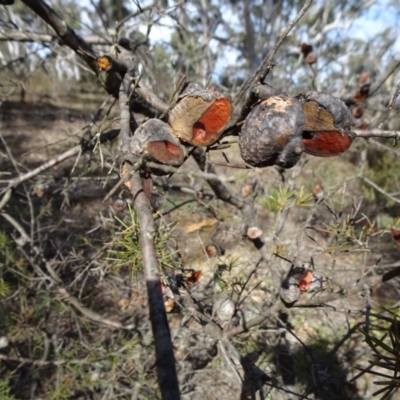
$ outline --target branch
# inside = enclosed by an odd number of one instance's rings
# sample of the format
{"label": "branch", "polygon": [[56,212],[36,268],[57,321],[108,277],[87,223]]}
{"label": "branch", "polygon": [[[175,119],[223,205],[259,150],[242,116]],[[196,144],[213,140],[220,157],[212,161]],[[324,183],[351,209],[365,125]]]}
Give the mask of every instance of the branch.
{"label": "branch", "polygon": [[[212,189],[217,198],[238,208],[242,215],[243,220],[248,228],[251,227],[258,227],[257,214],[253,203],[245,200],[240,196],[233,194],[223,183],[219,178],[210,177],[205,179]],[[197,164],[204,173],[211,174],[217,176],[215,169],[211,164],[207,163],[206,154],[203,148],[197,147],[192,154]],[[267,256],[262,237],[259,237],[255,239],[248,238],[253,241],[253,243],[257,249],[260,249],[263,257]]]}
{"label": "branch", "polygon": [[130,180],[131,192],[134,199],[134,205],[139,217],[140,229],[140,241],[143,260],[144,273],[146,280],[147,292],[149,303],[149,311],[154,339],[156,354],[156,362],[159,387],[164,400],[178,400],[180,397],[173,350],[169,328],[161,288],[161,282],[158,270],[158,263],[154,246],[155,224],[148,200],[144,193],[139,175],[136,172]]}
{"label": "branch", "polygon": [[371,289],[400,275],[400,267],[397,267],[386,273],[382,275],[370,277],[365,278],[358,281],[356,285],[344,288],[338,292],[325,296],[315,296],[314,298],[310,299],[305,298],[294,304],[293,307],[300,307],[323,306],[329,302],[349,297],[354,295],[366,289]]}
{"label": "branch", "polygon": [[94,322],[100,323],[117,329],[130,330],[134,329],[137,326],[134,324],[125,325],[117,321],[112,320],[104,317],[90,309],[85,307],[80,304],[79,300],[75,297],[69,294],[66,289],[62,287],[58,287],[57,290],[61,296],[61,300],[72,305],[76,309],[90,320]]}
{"label": "branch", "polygon": [[[135,209],[139,218],[140,230],[140,243],[147,289],[147,295],[149,302],[149,315],[152,328],[155,346],[158,383],[163,400],[179,400],[180,396],[173,349],[161,286],[161,278],[158,271],[158,262],[154,242],[156,227],[149,202],[144,192],[139,172],[135,171],[129,181],[131,193],[133,197]],[[127,71],[119,88],[119,99],[121,118],[121,153],[124,160],[132,161],[132,155],[130,155],[130,132],[136,128],[137,124],[129,108],[129,96],[133,89],[132,84],[134,80],[135,68],[133,59],[127,67]]]}
{"label": "branch", "polygon": [[386,138],[384,139],[392,138],[398,140],[400,139],[400,131],[393,131],[378,129],[373,129],[371,130],[357,130],[351,131],[357,136],[355,137],[364,138],[370,138],[374,137],[379,138]]}
{"label": "branch", "polygon": [[9,184],[6,189],[13,188],[30,179],[49,169],[62,162],[78,154],[81,150],[81,146],[79,145],[72,148],[57,156],[45,163],[36,168],[35,169],[9,181]]}
{"label": "branch", "polygon": [[31,8],[33,12],[39,16],[49,25],[54,29],[56,33],[68,47],[69,47],[86,62],[91,69],[98,75],[99,72],[96,61],[97,56],[90,46],[86,43],[84,39],[75,33],[59,15],[42,0],[21,0],[24,4]]}
{"label": "branch", "polygon": [[[27,32],[11,31],[6,33],[0,33],[0,41],[35,42],[44,43],[59,42],[59,38],[57,35],[33,33]],[[112,45],[112,39],[108,37],[105,38],[97,35],[88,35],[81,38],[88,44],[97,45]],[[66,43],[60,42],[61,46]]]}

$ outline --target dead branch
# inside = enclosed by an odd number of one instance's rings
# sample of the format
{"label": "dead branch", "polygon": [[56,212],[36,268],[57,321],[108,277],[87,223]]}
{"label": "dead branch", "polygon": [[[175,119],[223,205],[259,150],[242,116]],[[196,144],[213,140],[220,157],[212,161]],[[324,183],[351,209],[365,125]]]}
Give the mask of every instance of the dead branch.
{"label": "dead branch", "polygon": [[359,138],[383,138],[388,139],[392,138],[396,140],[400,140],[400,131],[393,131],[378,129],[374,129],[370,130],[357,130],[351,131]]}
{"label": "dead branch", "polygon": [[77,55],[83,59],[94,72],[98,75],[98,70],[96,62],[96,54],[83,38],[76,34],[59,15],[42,0],[21,0],[24,4],[31,8],[33,12],[39,16],[49,25],[54,29],[56,33],[68,47],[70,47]]}
{"label": "dead branch", "polygon": [[[57,42],[61,45],[67,44],[61,41],[57,35],[46,34],[42,34],[26,32],[13,31],[9,31],[6,33],[0,33],[0,42],[3,41],[32,42],[43,43],[52,43]],[[112,39],[108,37],[104,37],[96,35],[88,35],[81,38],[88,44],[95,45],[112,45]]]}
{"label": "dead branch", "polygon": [[[244,220],[248,227],[257,227],[258,225],[256,210],[253,203],[245,200],[240,196],[233,194],[222,182],[219,178],[207,178],[206,180],[212,189],[217,198],[234,206],[240,211]],[[207,162],[206,154],[203,148],[197,147],[192,154],[196,162],[202,171],[208,174],[210,173],[217,176],[216,172],[213,166]],[[264,242],[261,237],[252,240],[257,249],[262,249],[264,246]]]}
{"label": "dead branch", "polygon": [[[175,400],[180,398],[178,380],[175,365],[175,360],[169,327],[165,309],[161,286],[161,277],[158,271],[158,261],[156,255],[154,240],[156,229],[153,216],[149,202],[144,192],[139,172],[135,171],[129,181],[131,193],[134,200],[134,205],[139,218],[140,230],[140,242],[143,261],[143,268],[146,282],[149,305],[149,316],[152,328],[155,346],[157,375],[162,398],[166,400]],[[130,154],[131,142],[130,132],[138,126],[129,108],[129,99],[131,91],[134,90],[131,83],[134,81],[135,67],[132,59],[130,65],[127,59],[127,71],[121,83],[119,91],[119,98],[121,121],[121,146],[120,151],[123,159],[132,162],[132,155]]]}
{"label": "dead branch", "polygon": [[41,173],[45,171],[78,154],[81,150],[81,146],[79,145],[72,148],[57,156],[33,170],[26,173],[20,176],[9,181],[9,183],[6,189],[7,190],[11,188],[15,188],[22,183],[33,178]]}
{"label": "dead branch", "polygon": [[164,399],[176,400],[180,398],[179,389],[175,365],[175,360],[169,328],[161,288],[161,284],[154,244],[155,226],[153,217],[149,203],[144,193],[139,175],[135,173],[130,181],[132,195],[134,199],[134,204],[139,217],[140,227],[140,241],[143,258],[143,265],[146,282],[149,305],[149,311],[155,344],[157,365],[158,381],[163,400]]}
{"label": "dead branch", "polygon": [[70,304],[77,310],[90,320],[94,322],[100,323],[108,326],[114,328],[118,329],[131,330],[135,328],[135,324],[125,325],[117,321],[111,320],[102,316],[94,311],[87,308],[82,305],[77,298],[69,294],[66,289],[62,287],[58,287],[57,291],[61,296],[61,300],[66,302]]}

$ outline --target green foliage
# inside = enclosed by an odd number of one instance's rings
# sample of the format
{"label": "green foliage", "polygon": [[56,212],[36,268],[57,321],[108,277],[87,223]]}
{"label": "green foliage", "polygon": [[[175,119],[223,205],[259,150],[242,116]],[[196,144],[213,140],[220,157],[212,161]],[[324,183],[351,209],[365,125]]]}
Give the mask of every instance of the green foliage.
{"label": "green foliage", "polygon": [[[383,151],[376,148],[369,152],[368,161],[369,168],[366,176],[387,193],[392,193],[397,191],[397,189],[400,185],[400,181],[398,172],[399,166],[397,152]],[[378,202],[378,204],[388,207],[394,205],[394,201],[383,194],[375,190],[371,190],[369,185],[365,191],[366,197],[372,201]]]}
{"label": "green foliage", "polygon": [[10,390],[8,382],[4,380],[0,379],[0,398],[3,400],[16,400],[16,398],[10,394]]}
{"label": "green foliage", "polygon": [[7,283],[3,277],[7,266],[10,263],[16,261],[17,258],[14,249],[13,243],[8,237],[6,233],[0,230],[0,298],[7,296],[11,293],[11,286]]}
{"label": "green foliage", "polygon": [[290,190],[285,186],[281,185],[277,188],[270,189],[270,193],[267,198],[263,198],[259,201],[263,207],[275,213],[296,206],[311,206],[311,204],[313,197],[311,193],[306,193],[303,186],[301,186],[300,190]]}
{"label": "green foliage", "polygon": [[[365,336],[365,340],[371,351],[375,355],[374,359],[369,361],[370,365],[366,368],[357,368],[362,372],[352,380],[358,379],[362,374],[370,374],[374,376],[375,383],[382,387],[372,395],[382,397],[376,397],[381,400],[385,400],[390,398],[392,394],[400,388],[400,382],[398,378],[400,370],[399,364],[400,350],[400,327],[399,322],[395,318],[392,322],[389,329],[385,329],[382,336],[378,337],[369,332],[362,330],[359,331]],[[378,321],[380,319],[385,323],[387,318],[378,317]]]}
{"label": "green foliage", "polygon": [[[140,244],[140,228],[137,213],[132,207],[129,207],[129,212],[125,219],[115,217],[119,224],[121,230],[116,232],[117,238],[112,249],[108,251],[109,255],[108,260],[113,261],[113,267],[119,269],[123,267],[128,267],[132,274],[136,276],[138,272],[142,270],[142,254]],[[169,249],[168,242],[171,238],[173,230],[161,220],[155,233],[154,243],[160,271],[163,271],[167,268],[173,268],[173,262],[175,253]]]}

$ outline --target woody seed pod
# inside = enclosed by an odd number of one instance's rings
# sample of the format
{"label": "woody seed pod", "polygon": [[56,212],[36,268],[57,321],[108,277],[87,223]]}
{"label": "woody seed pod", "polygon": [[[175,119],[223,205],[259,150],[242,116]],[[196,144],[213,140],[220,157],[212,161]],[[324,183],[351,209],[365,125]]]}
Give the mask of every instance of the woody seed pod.
{"label": "woody seed pod", "polygon": [[305,118],[305,124],[303,134],[303,142],[306,152],[315,156],[327,157],[341,154],[349,148],[355,136],[351,131],[352,116],[350,111],[343,101],[329,94],[318,92],[310,92],[305,95],[297,96],[302,104]]}
{"label": "woody seed pod", "polygon": [[229,98],[215,91],[204,89],[200,84],[190,83],[179,98],[177,103],[170,111],[168,121],[177,137],[184,141],[196,146],[207,146],[215,142],[220,136],[223,130],[229,121],[231,113],[231,102]]}
{"label": "woody seed pod", "polygon": [[[174,166],[179,166],[183,163],[185,154],[183,147],[175,136],[170,126],[167,124],[157,119],[150,119],[140,126],[135,132],[131,140],[131,150],[134,155],[138,157],[143,157],[148,161],[153,161]],[[156,170],[159,172],[151,171],[155,173],[163,174],[161,170]]]}
{"label": "woody seed pod", "polygon": [[242,157],[249,164],[256,167],[264,167],[276,164],[284,168],[289,168],[296,164],[300,157],[303,151],[303,144],[301,138],[300,140],[304,125],[304,118],[301,105],[297,99],[292,98],[282,95],[276,95],[268,98],[262,101],[254,107],[247,117],[239,136],[239,144]]}

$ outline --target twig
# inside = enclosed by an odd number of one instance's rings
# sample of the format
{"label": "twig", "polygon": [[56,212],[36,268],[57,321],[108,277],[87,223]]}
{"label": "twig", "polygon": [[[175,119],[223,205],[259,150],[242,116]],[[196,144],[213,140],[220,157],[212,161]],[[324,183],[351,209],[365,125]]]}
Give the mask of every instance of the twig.
{"label": "twig", "polygon": [[366,183],[382,194],[390,199],[395,202],[399,204],[400,204],[400,200],[392,195],[383,190],[383,189],[369,179],[361,175],[360,178],[361,179]]}
{"label": "twig", "polygon": [[150,10],[155,7],[155,6],[157,3],[157,1],[156,1],[145,7],[139,7],[141,8],[137,11],[130,14],[126,16],[120,21],[119,20],[115,27],[117,33],[122,26],[124,24],[130,19],[134,18],[148,10]]}
{"label": "twig", "polygon": [[3,197],[0,202],[0,212],[8,202],[10,200],[12,192],[12,191],[11,187],[10,189],[7,189]]}
{"label": "twig", "polygon": [[85,316],[92,321],[100,323],[118,329],[131,330],[135,328],[136,324],[125,325],[119,322],[108,319],[103,317],[99,314],[81,305],[77,298],[69,294],[66,289],[58,285],[63,281],[52,267],[49,262],[44,259],[39,249],[35,246],[33,244],[30,238],[22,226],[12,217],[6,213],[0,213],[0,216],[4,217],[21,235],[21,239],[15,240],[17,245],[21,248],[27,243],[31,243],[31,247],[33,252],[42,259],[42,261],[45,265],[50,275],[46,275],[40,268],[33,263],[35,269],[38,274],[43,276],[48,279],[54,284],[57,285],[57,292],[62,295],[62,299],[73,306]]}
{"label": "twig", "polygon": [[4,354],[0,354],[0,360],[9,362],[14,363],[23,364],[21,365],[27,364],[40,367],[53,365],[55,366],[59,366],[67,364],[77,364],[81,365],[88,364],[93,364],[94,360],[89,358],[85,359],[65,360],[48,360],[50,361],[42,360],[34,360],[29,358],[21,357],[12,357]]}
{"label": "twig", "polygon": [[298,13],[294,19],[288,24],[282,33],[273,49],[269,52],[253,75],[249,80],[245,81],[239,91],[234,100],[234,104],[235,106],[240,102],[241,98],[247,90],[250,87],[260,82],[262,83],[272,66],[271,64],[272,60],[276,54],[283,42],[286,38],[290,32],[297,23],[303,16],[311,5],[313,0],[307,0],[302,8]]}
{"label": "twig", "polygon": [[322,297],[323,296],[317,296],[312,299],[307,299],[301,300],[293,305],[296,307],[303,307],[318,306],[322,306],[327,303],[335,300],[344,298],[349,297],[358,293],[366,289],[366,288],[371,289],[400,275],[400,267],[397,267],[388,272],[384,274],[379,276],[369,277],[362,279],[355,285],[350,287],[346,287],[336,293]]}
{"label": "twig", "polygon": [[10,180],[9,184],[6,190],[17,187],[17,186],[26,181],[53,167],[58,164],[78,154],[81,150],[81,146],[78,145],[57,156],[33,170],[21,175],[17,178]]}
{"label": "twig", "polygon": [[384,116],[378,126],[379,129],[381,129],[389,117],[390,114],[399,95],[400,91],[400,84],[398,84],[394,93],[392,97],[387,110]]}
{"label": "twig", "polygon": [[396,70],[396,69],[400,67],[400,61],[398,61],[393,67],[382,80],[369,94],[370,97],[375,94],[386,81]]}
{"label": "twig", "polygon": [[[395,278],[400,275],[400,266],[382,275],[378,276],[364,278],[357,282],[356,285],[346,287],[335,293],[325,296],[316,296],[310,299],[305,297],[293,305],[292,307],[324,307],[327,303],[352,296],[366,289],[371,289],[378,286],[383,283]],[[259,325],[272,315],[273,315],[279,311],[285,309],[286,307],[280,300],[273,305],[265,310],[261,315],[250,320],[241,326],[233,328],[225,332],[224,335],[229,338],[241,333],[246,332],[251,328]]]}
{"label": "twig", "polygon": [[394,131],[378,129],[373,129],[371,130],[355,130],[351,131],[357,136],[355,137],[364,138],[370,138],[374,137],[379,138],[384,138],[386,139],[391,138],[395,139],[400,140],[400,131]]}
{"label": "twig", "polygon": [[163,101],[156,95],[142,82],[141,82],[139,87],[136,88],[137,93],[141,96],[153,107],[157,110],[162,113],[166,113],[167,112],[169,108],[168,104]]}
{"label": "twig", "polygon": [[[230,191],[223,183],[217,175],[213,166],[207,163],[206,154],[203,148],[197,147],[192,154],[200,169],[205,172],[207,168],[207,174],[210,173],[216,176],[216,178],[208,178],[206,180],[212,189],[217,198],[234,206],[239,209],[246,224],[250,227],[257,227],[258,225],[257,216],[254,204],[246,200],[241,197],[230,192]],[[263,239],[260,237],[252,241],[255,247],[261,251],[263,257],[267,257]]]}
{"label": "twig", "polygon": [[[0,42],[3,41],[9,42],[13,41],[22,42],[29,42],[50,43],[58,41],[60,45],[65,45],[65,43],[59,40],[57,35],[46,34],[42,34],[27,32],[9,31],[5,33],[0,33]],[[112,44],[111,38],[106,37],[106,38],[96,35],[88,35],[81,38],[87,43],[95,45],[108,45]]]}
{"label": "twig", "polygon": [[[218,180],[221,182],[234,182],[233,178],[226,178],[218,176],[215,171],[213,172],[193,171],[189,171],[181,170],[178,168],[153,162],[146,162],[146,166],[150,168],[160,169],[161,170],[168,173],[185,175],[191,177],[202,178],[206,180]],[[242,207],[242,203],[241,204]]]}
{"label": "twig", "polygon": [[20,239],[16,240],[17,244],[22,247],[27,243],[31,241],[30,237],[27,234],[22,226],[11,216],[7,213],[1,211],[0,216],[1,216],[5,219],[20,233],[21,237]]}
{"label": "twig", "polygon": [[62,297],[60,299],[70,304],[85,316],[92,321],[100,323],[117,329],[130,330],[134,329],[136,325],[135,324],[125,325],[119,322],[108,319],[93,311],[81,305],[77,298],[69,294],[66,289],[62,287],[58,287],[57,291]]}

